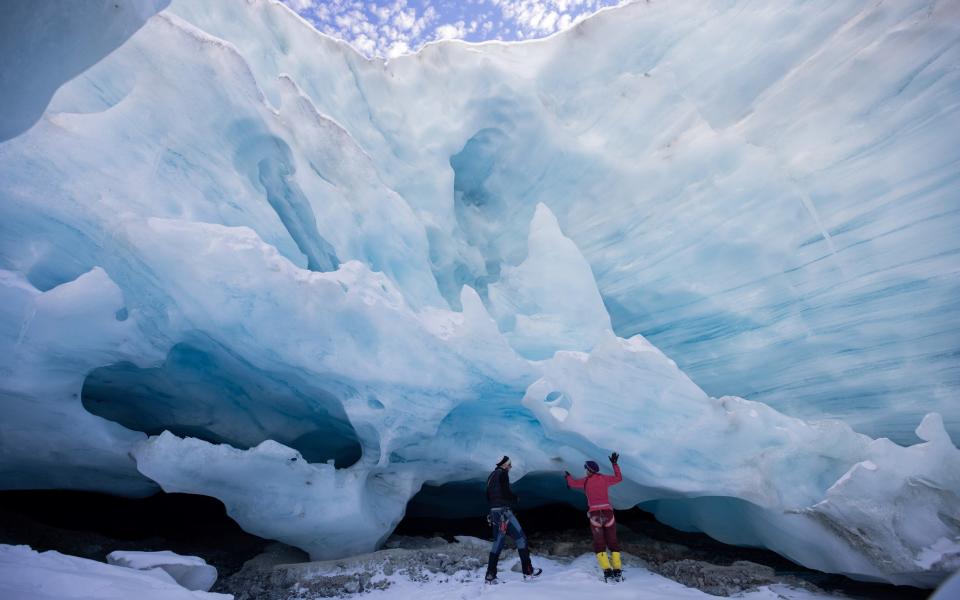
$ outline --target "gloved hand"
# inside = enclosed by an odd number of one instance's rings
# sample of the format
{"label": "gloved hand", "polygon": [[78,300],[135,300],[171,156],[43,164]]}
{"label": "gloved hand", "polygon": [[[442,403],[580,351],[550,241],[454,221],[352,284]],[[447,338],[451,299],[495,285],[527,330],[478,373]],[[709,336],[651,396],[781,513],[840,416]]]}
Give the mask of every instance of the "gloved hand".
{"label": "gloved hand", "polygon": [[614,465],[618,463],[619,455],[617,452],[613,452],[609,457],[610,462]]}
{"label": "gloved hand", "polygon": [[564,472],[565,478],[569,477],[573,477],[572,476],[570,472],[565,470]]}

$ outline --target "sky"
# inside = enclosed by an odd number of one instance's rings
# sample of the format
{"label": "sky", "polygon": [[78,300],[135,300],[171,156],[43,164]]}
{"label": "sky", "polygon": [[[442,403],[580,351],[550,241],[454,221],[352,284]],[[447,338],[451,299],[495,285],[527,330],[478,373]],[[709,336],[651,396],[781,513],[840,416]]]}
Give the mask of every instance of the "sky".
{"label": "sky", "polygon": [[623,0],[348,0],[282,0],[321,31],[346,41],[367,56],[392,57],[415,51],[427,42],[444,39],[461,39],[474,42],[493,40],[511,41],[540,38],[570,27],[601,8],[621,4]]}

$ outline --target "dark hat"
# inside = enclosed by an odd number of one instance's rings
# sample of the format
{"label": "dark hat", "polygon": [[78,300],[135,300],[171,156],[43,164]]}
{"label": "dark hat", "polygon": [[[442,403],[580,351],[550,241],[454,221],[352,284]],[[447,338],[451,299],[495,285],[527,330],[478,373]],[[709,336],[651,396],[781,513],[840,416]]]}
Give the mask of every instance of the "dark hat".
{"label": "dark hat", "polygon": [[590,460],[584,463],[585,469],[593,473],[597,473],[601,470],[597,462]]}
{"label": "dark hat", "polygon": [[504,455],[500,461],[496,464],[497,467],[501,467],[506,463],[510,461],[510,460],[509,456]]}

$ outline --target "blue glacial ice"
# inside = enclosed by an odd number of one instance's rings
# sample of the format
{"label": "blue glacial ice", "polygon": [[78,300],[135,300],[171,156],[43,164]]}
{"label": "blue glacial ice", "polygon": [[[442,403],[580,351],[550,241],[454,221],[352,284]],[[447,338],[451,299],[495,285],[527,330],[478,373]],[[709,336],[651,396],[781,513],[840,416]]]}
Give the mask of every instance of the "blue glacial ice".
{"label": "blue glacial ice", "polygon": [[[765,546],[812,568],[929,587],[960,566],[960,452],[950,438],[960,432],[960,213],[956,203],[960,155],[960,3],[926,0],[872,3],[818,0],[767,7],[731,0],[696,3],[632,3],[596,16],[547,40],[516,44],[443,42],[388,62],[365,59],[344,43],[322,36],[279,2],[134,2],[135,11],[104,15],[94,26],[116,34],[105,47],[67,30],[62,38],[81,66],[52,69],[63,46],[23,55],[57,93],[14,98],[28,109],[4,113],[0,151],[0,487],[93,489],[134,496],[162,489],[217,496],[243,528],[327,558],[371,550],[388,535],[421,485],[475,480],[502,454],[511,454],[518,475],[555,473],[620,450],[626,479],[612,494],[617,507],[644,506],[665,522],[739,544]],[[43,12],[15,15],[30,32]],[[346,537],[344,521],[364,526]]]}

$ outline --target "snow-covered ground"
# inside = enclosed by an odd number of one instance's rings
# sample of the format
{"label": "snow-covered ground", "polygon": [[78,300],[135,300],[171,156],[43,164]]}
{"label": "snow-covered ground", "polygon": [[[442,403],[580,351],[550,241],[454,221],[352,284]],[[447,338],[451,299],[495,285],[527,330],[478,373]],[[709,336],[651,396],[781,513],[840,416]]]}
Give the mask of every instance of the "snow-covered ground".
{"label": "snow-covered ground", "polygon": [[[372,599],[403,599],[436,600],[484,598],[539,600],[580,600],[601,595],[609,600],[680,599],[716,598],[640,568],[626,569],[626,581],[618,584],[608,584],[601,582],[593,555],[585,554],[569,563],[539,557],[537,564],[545,570],[538,580],[524,581],[519,573],[511,570],[517,559],[501,561],[500,583],[494,586],[483,583],[483,568],[459,571],[451,575],[438,574],[414,580],[401,571],[373,578],[374,583],[386,589],[368,587],[361,597]],[[233,595],[187,590],[162,573],[148,572],[67,555],[52,551],[39,553],[26,546],[0,545],[0,598],[14,600],[50,600],[77,599],[100,600],[226,600]],[[751,599],[810,600],[838,597],[774,584],[735,597]],[[321,596],[309,586],[309,576],[302,585],[292,585],[286,598],[308,600]],[[337,568],[324,572],[314,571],[312,576],[333,575]],[[344,591],[344,598],[355,595]]]}
{"label": "snow-covered ground", "polygon": [[535,565],[543,569],[543,575],[535,580],[524,580],[519,571],[518,557],[513,550],[506,550],[500,561],[497,585],[486,585],[484,578],[489,541],[467,536],[457,536],[457,542],[446,543],[442,538],[404,538],[400,536],[387,543],[386,549],[352,558],[284,564],[277,547],[271,548],[220,583],[218,589],[235,593],[237,600],[309,600],[320,597],[346,596],[364,591],[364,598],[464,599],[482,597],[564,599],[604,596],[610,598],[699,598],[716,597],[805,599],[834,597],[807,581],[789,574],[779,574],[768,566],[740,560],[726,566],[695,560],[680,561],[688,568],[683,575],[661,562],[655,565],[634,554],[624,552],[625,581],[614,585],[603,582],[592,551],[572,548],[570,554],[556,554],[557,549],[566,545],[538,542],[532,557]]}
{"label": "snow-covered ground", "polygon": [[[718,598],[696,589],[687,587],[671,580],[643,569],[631,569],[626,572],[626,580],[618,584],[608,584],[601,581],[594,556],[584,555],[567,565],[547,559],[540,559],[537,564],[544,569],[544,574],[535,581],[524,581],[519,573],[508,571],[500,574],[501,583],[495,586],[486,585],[482,580],[482,572],[464,573],[462,577],[418,583],[398,575],[391,576],[392,585],[388,589],[371,591],[367,598],[373,599],[416,598],[420,600],[435,600],[484,598],[536,600],[579,600],[602,597],[609,600],[701,599]],[[839,597],[777,585],[762,588],[736,597],[754,600],[776,599],[785,600],[809,600]]]}
{"label": "snow-covered ground", "polygon": [[229,600],[233,595],[187,590],[166,573],[157,570],[145,571],[113,565],[51,551],[39,553],[26,546],[0,545],[0,598],[7,600],[65,600],[69,599],[100,600]]}

